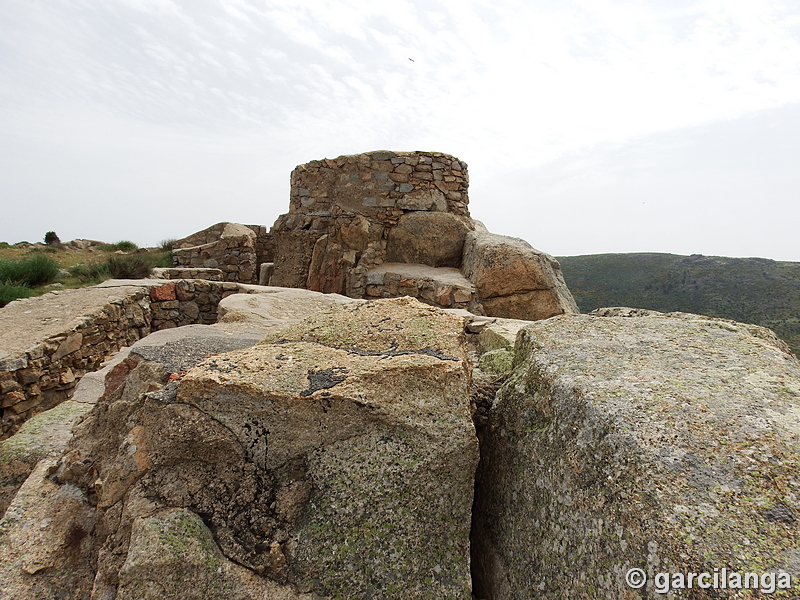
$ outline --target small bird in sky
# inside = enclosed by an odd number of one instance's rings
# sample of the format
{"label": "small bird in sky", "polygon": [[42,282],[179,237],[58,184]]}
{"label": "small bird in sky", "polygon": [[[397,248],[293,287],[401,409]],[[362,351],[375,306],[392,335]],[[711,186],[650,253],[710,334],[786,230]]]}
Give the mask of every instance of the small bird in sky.
{"label": "small bird in sky", "polygon": [[412,62],[415,62],[414,59],[413,59],[409,57],[408,60]]}

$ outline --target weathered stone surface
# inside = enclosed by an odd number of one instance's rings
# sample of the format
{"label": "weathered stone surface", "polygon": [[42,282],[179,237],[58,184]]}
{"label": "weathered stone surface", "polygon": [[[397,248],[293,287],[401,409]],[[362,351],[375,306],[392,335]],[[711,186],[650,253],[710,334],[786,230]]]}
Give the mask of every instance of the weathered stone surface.
{"label": "weathered stone surface", "polygon": [[[469,409],[469,369],[465,354],[462,319],[408,299],[373,303],[351,302],[278,331],[258,347],[219,354],[237,343],[250,344],[255,338],[240,340],[221,326],[192,326],[158,332],[138,342],[107,376],[104,397],[76,429],[51,483],[43,498],[54,507],[53,494],[76,489],[81,501],[68,514],[93,516],[76,560],[94,567],[71,574],[75,594],[61,593],[62,598],[88,598],[87,589],[94,589],[93,597],[284,598],[294,600],[343,597],[470,598],[468,540],[477,445]],[[66,555],[59,539],[40,539],[40,549],[57,567]],[[32,576],[31,589],[50,590],[60,571],[46,568]],[[8,569],[17,568],[20,558],[12,552]]]}
{"label": "weathered stone surface", "polygon": [[171,282],[160,286],[154,287],[150,290],[150,296],[153,301],[175,301],[176,297],[175,284]]}
{"label": "weathered stone surface", "polygon": [[[800,364],[765,330],[710,318],[658,315],[634,318],[566,315],[531,324],[522,330],[516,346],[515,370],[496,397],[483,438],[482,459],[477,478],[473,562],[476,596],[498,600],[514,598],[663,598],[652,587],[655,573],[714,573],[715,569],[756,573],[787,571],[798,577],[800,426]],[[625,573],[633,567],[644,569],[649,581],[642,593],[626,586]],[[687,598],[733,597],[733,591],[693,589]]]}
{"label": "weathered stone surface", "polygon": [[578,309],[564,281],[557,261],[553,257],[532,248],[525,240],[478,231],[474,231],[467,234],[463,250],[462,271],[477,287],[488,315],[529,320],[537,320],[560,314],[579,313]]}
{"label": "weathered stone surface", "polygon": [[[17,493],[2,524],[7,535],[0,535],[0,555],[4,562],[11,589],[29,588],[31,595],[13,596],[23,598],[51,597],[84,599],[94,587],[94,598],[112,597],[118,584],[120,567],[125,561],[132,521],[152,513],[152,502],[134,494],[127,497],[124,506],[118,502],[151,465],[158,462],[160,449],[181,437],[182,412],[178,406],[174,416],[167,416],[162,426],[153,430],[157,440],[148,440],[143,434],[143,424],[170,409],[158,401],[148,404],[144,394],[170,388],[174,399],[174,386],[167,383],[207,356],[255,344],[263,335],[263,330],[229,332],[224,327],[198,325],[160,331],[140,341],[106,368],[103,395],[96,407],[76,428],[66,456],[57,465],[49,462],[70,437],[69,427],[95,397],[97,389],[89,378],[87,391],[80,384],[74,401],[65,403],[29,421],[19,433],[3,443],[0,456],[18,458],[16,466],[45,456]],[[32,523],[49,523],[55,514],[60,522],[51,531],[46,524],[31,537]],[[230,473],[233,482],[242,470],[226,463],[217,466]],[[190,451],[181,455],[191,471],[196,456]],[[43,478],[43,470],[56,473],[56,484]],[[201,437],[213,446],[214,427]],[[242,460],[242,455],[229,448],[230,461]],[[81,529],[67,529],[77,521]],[[81,566],[65,572],[65,565]],[[78,540],[71,545],[69,534]],[[245,485],[231,487],[243,491]]]}
{"label": "weathered stone surface", "polygon": [[29,419],[15,435],[0,442],[0,514],[4,513],[20,487],[39,461],[49,456],[58,455],[71,436],[71,429],[78,419],[91,409],[91,404],[71,401],[66,401],[53,408]]}
{"label": "weathered stone surface", "polygon": [[274,286],[284,287],[301,288],[305,287],[309,271],[309,267],[315,244],[322,233],[318,231],[297,230],[299,231],[280,231],[275,234],[276,246],[276,259],[274,263],[274,269],[270,284]]}
{"label": "weathered stone surface", "polygon": [[268,286],[271,278],[274,271],[274,263],[270,262],[266,263],[262,263],[259,268],[259,277],[258,284],[264,286]]}
{"label": "weathered stone surface", "polygon": [[133,522],[130,543],[126,559],[120,571],[120,579],[116,600],[160,600],[166,598],[178,598],[190,600],[248,600],[266,598],[278,600],[314,600],[311,596],[297,594],[288,587],[255,577],[251,572],[227,559],[218,548],[211,532],[197,515],[185,509],[165,509],[144,517],[139,517]]}
{"label": "weathered stone surface", "polygon": [[37,600],[55,598],[74,600],[90,598],[94,575],[90,561],[91,534],[95,523],[95,511],[80,488],[70,485],[58,485],[47,477],[48,471],[55,466],[54,459],[41,460],[22,486],[0,521],[0,598],[11,600]]}
{"label": "weathered stone surface", "polygon": [[471,227],[470,220],[451,213],[441,212],[422,212],[414,211],[405,214],[399,219],[397,225],[389,231],[387,238],[386,261],[391,262],[424,264],[435,267],[460,267],[462,250],[466,236]]}
{"label": "weathered stone surface", "polygon": [[295,322],[312,315],[339,305],[359,301],[335,294],[323,294],[302,289],[272,288],[274,291],[270,293],[248,294],[234,294],[222,300],[218,308],[220,323],[255,321],[266,327],[278,327]]}
{"label": "weathered stone surface", "polygon": [[500,349],[513,350],[519,330],[531,323],[529,321],[510,319],[496,318],[491,321],[484,324],[480,329],[478,337],[478,345],[481,353]]}
{"label": "weathered stone surface", "polygon": [[468,386],[461,320],[407,298],[380,302],[344,306],[273,333],[257,348],[216,358],[191,371],[181,383],[177,399],[196,406],[232,431],[255,464],[271,478],[281,482],[283,470],[293,465],[295,483],[278,491],[279,514],[291,534],[287,540],[275,539],[286,567],[264,564],[268,557],[254,553],[238,559],[264,565],[274,579],[282,573],[301,590],[330,596],[367,597],[373,593],[404,598],[443,597],[469,598],[469,567],[466,555],[472,477],[477,449],[467,404]]}

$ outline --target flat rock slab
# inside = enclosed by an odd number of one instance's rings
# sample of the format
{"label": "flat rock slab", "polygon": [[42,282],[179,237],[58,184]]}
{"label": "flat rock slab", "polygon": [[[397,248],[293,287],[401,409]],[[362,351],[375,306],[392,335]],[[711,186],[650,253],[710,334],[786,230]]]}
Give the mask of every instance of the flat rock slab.
{"label": "flat rock slab", "polygon": [[[13,301],[0,310],[0,353],[5,352],[11,357],[19,355],[47,338],[69,331],[81,322],[82,317],[94,314],[107,304],[146,290],[146,286],[138,282],[134,285],[127,279],[123,284],[90,287],[71,290],[54,291],[41,296]],[[165,280],[159,280],[157,285],[163,285]]]}
{"label": "flat rock slab", "polygon": [[390,273],[398,276],[402,279],[430,280],[446,285],[460,287],[474,292],[476,287],[455,268],[445,267],[433,267],[421,264],[395,263],[384,263],[371,269],[367,272],[368,284],[372,275],[382,281],[385,275]]}
{"label": "flat rock slab", "polygon": [[[476,488],[476,528],[473,539],[476,596],[502,600],[514,598],[656,598],[653,579],[655,573],[714,573],[715,568],[741,572],[788,572],[800,577],[800,481],[800,364],[766,329],[698,316],[652,315],[637,317],[561,316],[531,324],[522,330],[516,349],[516,369],[498,394],[489,416]],[[650,578],[643,595],[625,585],[625,575],[630,568],[642,568]],[[688,597],[709,598],[696,588]],[[733,591],[718,591],[726,598]]]}
{"label": "flat rock slab", "polygon": [[295,322],[314,314],[340,305],[360,301],[336,294],[325,294],[301,289],[269,288],[261,293],[247,293],[233,294],[221,300],[218,307],[219,320],[224,323],[253,322],[265,328],[278,327]]}
{"label": "flat rock slab", "polygon": [[224,326],[216,325],[201,325],[197,324],[155,332],[135,343],[130,349],[130,353],[150,362],[161,364],[167,373],[177,373],[189,369],[209,356],[249,347],[259,342],[264,337],[264,330],[260,328],[229,330]]}

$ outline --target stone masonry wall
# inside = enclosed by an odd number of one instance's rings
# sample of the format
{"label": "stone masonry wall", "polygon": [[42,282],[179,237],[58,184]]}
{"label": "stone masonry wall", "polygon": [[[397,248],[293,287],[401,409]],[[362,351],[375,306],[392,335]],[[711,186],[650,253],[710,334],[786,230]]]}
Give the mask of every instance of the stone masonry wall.
{"label": "stone masonry wall", "polygon": [[[256,283],[258,274],[258,259],[256,245],[259,236],[251,227],[224,221],[176,242],[173,246],[173,264],[179,268],[212,268],[222,270],[226,281],[245,283]],[[262,237],[262,246],[267,243]]]}
{"label": "stone masonry wall", "polygon": [[[275,270],[270,283],[278,286],[301,287],[317,291],[341,293],[353,297],[364,297],[366,286],[366,274],[371,268],[391,260],[394,231],[428,227],[430,231],[423,233],[417,231],[415,238],[430,246],[462,243],[466,231],[473,228],[468,209],[468,183],[467,164],[454,157],[436,152],[401,152],[378,151],[368,153],[314,161],[296,167],[291,176],[290,212],[278,218],[271,231],[275,246]],[[436,266],[458,267],[458,264],[436,264],[421,257],[411,262]],[[456,237],[448,235],[453,228],[461,231]],[[425,213],[425,219],[414,219],[421,213]],[[460,245],[455,254],[460,257]]]}
{"label": "stone masonry wall", "polygon": [[153,331],[191,324],[211,324],[217,321],[217,306],[222,298],[241,290],[236,283],[195,280],[178,280],[148,287],[112,301],[93,313],[80,319],[79,324],[67,331],[49,337],[17,356],[8,357],[0,362],[0,407],[2,411],[0,422],[0,440],[11,435],[31,416],[53,407],[71,395],[79,379],[88,372],[94,371],[122,347],[130,345]]}
{"label": "stone masonry wall", "polygon": [[380,220],[390,222],[401,215],[403,210],[430,210],[433,203],[439,211],[468,216],[468,183],[467,164],[451,156],[435,152],[400,152],[379,151],[370,153],[313,161],[295,168],[291,176],[290,212],[324,216],[338,216],[332,212],[334,204],[345,210],[373,215]]}

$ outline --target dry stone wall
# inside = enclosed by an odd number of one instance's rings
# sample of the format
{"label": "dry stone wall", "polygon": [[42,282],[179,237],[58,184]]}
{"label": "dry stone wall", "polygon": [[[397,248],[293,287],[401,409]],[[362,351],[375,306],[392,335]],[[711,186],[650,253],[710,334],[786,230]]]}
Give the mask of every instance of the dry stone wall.
{"label": "dry stone wall", "polygon": [[[447,230],[433,228],[427,237],[417,237],[415,262],[432,266],[458,267],[451,258],[460,256],[460,248],[439,252],[444,258],[437,258],[436,249],[448,244],[456,245],[473,226],[468,209],[468,176],[466,163],[446,154],[434,152],[400,152],[379,151],[311,162],[296,167],[291,176],[290,212],[277,220],[272,230],[276,259],[271,284],[289,287],[303,287],[317,291],[341,293],[353,297],[364,297],[366,293],[366,274],[372,268],[387,261],[412,262],[402,257],[409,231],[435,222]],[[451,229],[459,231],[454,243],[448,233]],[[448,264],[438,264],[436,260],[449,260]],[[426,213],[422,219],[414,213]]]}
{"label": "dry stone wall", "polygon": [[[70,328],[52,335],[22,352],[0,358],[0,394],[2,413],[0,424],[0,440],[12,434],[30,417],[54,406],[71,396],[79,379],[88,372],[95,371],[121,348],[132,344],[153,331],[191,324],[211,324],[217,321],[217,306],[222,299],[241,290],[237,283],[197,280],[181,280],[141,286],[131,289],[86,316],[81,317]],[[23,313],[34,304],[48,301],[47,296],[12,302],[3,309],[5,317],[12,318],[17,313]]]}
{"label": "dry stone wall", "polygon": [[[239,224],[222,222],[174,243],[172,256],[175,267],[186,269],[218,269],[222,271],[226,281],[245,283],[256,283],[258,274],[258,259],[256,245],[259,237],[252,227]],[[266,243],[262,238],[262,245]]]}

